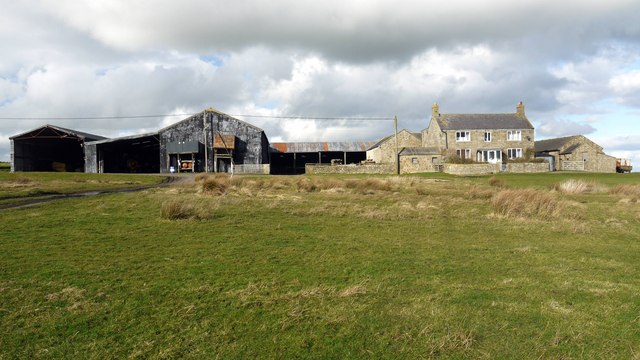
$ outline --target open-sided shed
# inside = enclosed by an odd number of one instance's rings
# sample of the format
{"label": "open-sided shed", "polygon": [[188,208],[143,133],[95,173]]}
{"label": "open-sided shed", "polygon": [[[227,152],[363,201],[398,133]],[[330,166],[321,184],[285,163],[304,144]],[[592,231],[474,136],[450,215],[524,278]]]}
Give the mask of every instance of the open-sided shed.
{"label": "open-sided shed", "polygon": [[85,165],[84,146],[85,142],[100,140],[105,138],[100,136],[51,125],[45,125],[18,135],[11,137],[11,171],[40,171],[83,172]]}

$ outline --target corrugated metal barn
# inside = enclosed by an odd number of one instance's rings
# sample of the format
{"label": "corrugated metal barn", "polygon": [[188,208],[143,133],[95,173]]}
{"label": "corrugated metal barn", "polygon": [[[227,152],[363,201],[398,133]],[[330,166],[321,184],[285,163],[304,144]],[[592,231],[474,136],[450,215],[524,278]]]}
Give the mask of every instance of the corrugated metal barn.
{"label": "corrugated metal barn", "polygon": [[11,170],[28,172],[35,171],[60,171],[64,172],[85,171],[85,159],[84,146],[87,142],[105,139],[104,137],[51,125],[46,125],[9,138],[11,142]]}
{"label": "corrugated metal barn", "polygon": [[372,141],[368,142],[307,142],[273,143],[271,146],[271,174],[303,174],[305,171],[305,164],[309,163],[318,164],[328,164],[334,161],[338,161],[343,164],[356,164],[366,159],[366,149],[376,143]]}
{"label": "corrugated metal barn", "polygon": [[150,173],[187,172],[229,172],[232,165],[254,165],[269,164],[269,142],[263,130],[255,126],[212,109],[208,109],[154,133],[90,142],[85,145],[86,163],[86,172],[95,173],[122,172]]}

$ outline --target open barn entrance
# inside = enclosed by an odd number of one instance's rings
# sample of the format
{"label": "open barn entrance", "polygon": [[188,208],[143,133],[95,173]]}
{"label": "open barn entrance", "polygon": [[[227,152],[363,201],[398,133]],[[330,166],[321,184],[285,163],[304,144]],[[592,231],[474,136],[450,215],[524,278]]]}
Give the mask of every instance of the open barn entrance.
{"label": "open barn entrance", "polygon": [[305,174],[305,164],[357,164],[366,159],[366,148],[371,145],[366,142],[344,142],[340,143],[272,143],[270,164],[271,174],[284,175]]}
{"label": "open barn entrance", "polygon": [[159,140],[156,134],[149,135],[137,136],[104,141],[97,144],[98,162],[98,172],[103,173],[160,173],[160,161]]}
{"label": "open barn entrance", "polygon": [[54,126],[47,125],[42,127],[11,138],[12,144],[12,170],[30,172],[35,171],[48,172],[52,171],[65,172],[83,172],[85,165],[84,151],[83,146],[85,142],[103,139],[103,137]]}

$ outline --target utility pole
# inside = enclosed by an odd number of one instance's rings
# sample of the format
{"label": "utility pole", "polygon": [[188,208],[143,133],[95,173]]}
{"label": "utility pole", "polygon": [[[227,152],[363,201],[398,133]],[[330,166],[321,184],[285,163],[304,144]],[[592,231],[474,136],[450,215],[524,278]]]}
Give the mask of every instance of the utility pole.
{"label": "utility pole", "polygon": [[395,156],[396,170],[396,174],[399,175],[400,173],[399,154],[398,132],[398,121],[397,116],[394,116],[395,137],[395,143],[396,147]]}

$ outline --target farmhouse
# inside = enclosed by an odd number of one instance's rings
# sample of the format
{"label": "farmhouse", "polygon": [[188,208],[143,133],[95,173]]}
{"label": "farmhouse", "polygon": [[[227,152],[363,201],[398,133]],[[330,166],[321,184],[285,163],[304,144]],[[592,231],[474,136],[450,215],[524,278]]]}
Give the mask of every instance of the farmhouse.
{"label": "farmhouse", "polygon": [[536,156],[543,157],[548,157],[553,158],[554,170],[576,171],[599,172],[606,172],[604,173],[616,172],[616,158],[605,154],[602,147],[584,136],[579,135],[536,141],[535,146]]}
{"label": "farmhouse", "polygon": [[515,113],[505,114],[440,114],[438,104],[434,104],[432,108],[431,120],[428,127],[422,131],[422,146],[438,149],[449,158],[467,159],[478,162],[494,163],[500,163],[533,155],[534,139],[534,128],[525,115],[524,105],[520,102],[517,107]]}

